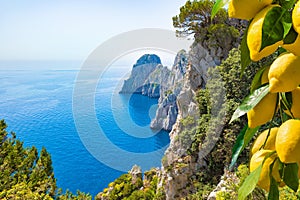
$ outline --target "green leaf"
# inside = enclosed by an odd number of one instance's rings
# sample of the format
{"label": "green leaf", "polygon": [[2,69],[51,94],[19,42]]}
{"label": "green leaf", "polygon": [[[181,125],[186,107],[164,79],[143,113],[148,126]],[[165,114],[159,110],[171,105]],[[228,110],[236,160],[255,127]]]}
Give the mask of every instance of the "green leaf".
{"label": "green leaf", "polygon": [[212,9],[211,15],[211,19],[213,19],[220,9],[224,7],[224,6],[228,4],[229,0],[217,0]]}
{"label": "green leaf", "polygon": [[284,41],[284,44],[290,44],[294,43],[298,35],[298,34],[294,29],[293,27],[292,27],[289,32],[286,36],[283,41]]}
{"label": "green leaf", "polygon": [[230,171],[232,169],[238,158],[241,153],[247,145],[248,145],[252,138],[255,134],[258,131],[259,127],[253,128],[255,129],[248,128],[248,125],[245,125],[245,126],[242,130],[238,136],[235,144],[232,151],[232,158],[231,163],[229,167]]}
{"label": "green leaf", "polygon": [[260,68],[255,75],[252,81],[251,86],[250,92],[252,93],[253,92],[258,88],[261,86],[261,79],[262,75],[266,69],[267,67],[268,66],[264,66]]}
{"label": "green leaf", "polygon": [[262,165],[261,165],[252,172],[250,174],[245,180],[241,187],[239,188],[238,195],[238,200],[244,200],[255,188],[260,176],[260,174],[262,170]]}
{"label": "green leaf", "polygon": [[264,20],[264,21],[262,29],[262,41],[261,50],[264,49],[264,48],[284,39],[285,37],[289,32],[292,26],[292,21],[290,13],[285,9],[281,7],[273,7],[267,14]]}
{"label": "green leaf", "polygon": [[245,98],[241,105],[237,108],[232,117],[229,123],[230,123],[241,116],[245,114],[252,109],[268,94],[269,90],[269,85],[265,85],[257,89],[251,94]]}
{"label": "green leaf", "polygon": [[250,53],[247,43],[247,36],[249,25],[248,26],[244,32],[244,35],[242,39],[240,48],[241,52],[241,76],[242,76],[248,66],[250,65],[251,61],[250,57]]}
{"label": "green leaf", "polygon": [[288,10],[292,8],[293,8],[293,7],[295,4],[297,0],[279,0],[280,5],[284,8]]}
{"label": "green leaf", "polygon": [[283,110],[290,110],[292,106],[293,102],[292,97],[292,92],[287,92],[285,93],[281,93],[281,103]]}
{"label": "green leaf", "polygon": [[286,164],[284,169],[284,173],[283,180],[288,187],[289,187],[296,192],[297,191],[299,186],[298,171],[298,167],[297,163],[293,163],[291,164]]}
{"label": "green leaf", "polygon": [[[270,188],[268,196],[268,200],[279,200],[279,194],[278,185],[276,181],[272,175],[270,173]],[[269,166],[271,167],[272,166],[273,168],[273,165]]]}
{"label": "green leaf", "polygon": [[276,153],[276,151],[271,151],[273,152],[268,153],[265,157],[261,165],[258,167],[253,171],[250,174],[245,180],[242,185],[239,189],[238,194],[238,200],[243,200],[254,190],[257,183],[259,179],[261,171],[262,171],[262,167],[264,164],[266,160],[266,159],[270,157]]}

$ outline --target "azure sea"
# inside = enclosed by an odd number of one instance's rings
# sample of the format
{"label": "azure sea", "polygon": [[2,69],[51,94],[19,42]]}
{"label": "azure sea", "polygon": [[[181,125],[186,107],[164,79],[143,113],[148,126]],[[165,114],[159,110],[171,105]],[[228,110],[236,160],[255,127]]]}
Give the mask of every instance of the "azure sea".
{"label": "azure sea", "polygon": [[[64,190],[68,189],[74,193],[78,190],[91,194],[94,196],[124,172],[115,169],[101,162],[90,153],[82,142],[78,134],[74,120],[72,106],[72,98],[74,86],[78,72],[78,70],[8,70],[1,67],[0,74],[0,80],[1,84],[0,91],[0,118],[5,120],[9,126],[7,130],[16,132],[17,138],[24,141],[24,147],[36,146],[40,151],[43,146],[51,154],[55,176],[57,180],[57,185]],[[107,71],[102,77],[95,92],[95,110],[98,122],[106,136],[110,141],[124,151],[134,152],[138,153],[155,151],[156,149],[167,148],[169,141],[169,137],[168,132],[160,131],[151,137],[145,138],[137,138],[125,132],[119,127],[115,120],[117,118],[128,124],[134,122],[136,125],[146,127],[149,132],[153,132],[149,127],[158,99],[153,99],[137,94],[129,95],[114,93],[125,72],[119,69]],[[158,159],[150,159],[146,157],[142,162],[148,163],[149,166],[160,167],[160,160],[163,156],[162,153]],[[89,130],[89,115],[86,115],[84,125]],[[110,155],[110,159],[118,159],[118,155]],[[110,148],[105,142],[101,148]],[[113,95],[115,99],[112,101]]]}

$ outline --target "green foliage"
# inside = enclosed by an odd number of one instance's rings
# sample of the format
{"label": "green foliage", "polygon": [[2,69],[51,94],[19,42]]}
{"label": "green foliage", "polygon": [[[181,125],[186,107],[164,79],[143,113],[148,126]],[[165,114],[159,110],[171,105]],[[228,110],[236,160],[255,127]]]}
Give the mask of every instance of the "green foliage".
{"label": "green foliage", "polygon": [[269,85],[266,85],[254,91],[253,93],[246,97],[236,110],[232,116],[231,120],[229,121],[231,122],[237,119],[245,114],[256,106],[269,92]]}
{"label": "green foliage", "polygon": [[55,199],[91,199],[91,196],[80,192],[78,192],[77,196],[68,192],[63,196],[58,190],[54,176],[51,157],[44,147],[39,154],[35,147],[28,148],[24,148],[22,142],[16,138],[16,134],[12,132],[8,133],[6,130],[7,126],[4,120],[0,120],[0,170],[1,168],[0,177],[0,199]]}
{"label": "green foliage", "polygon": [[205,184],[200,182],[197,182],[197,184],[194,184],[195,187],[197,191],[195,194],[190,194],[187,199],[192,200],[200,200],[207,199],[209,195],[212,190],[213,187],[214,189],[214,186],[206,183]]}
{"label": "green foliage", "polygon": [[[0,180],[0,191],[2,191],[0,197],[1,198],[5,197],[12,189],[16,190],[20,189],[29,190],[33,192],[33,193],[37,192],[46,195],[50,197],[54,197],[56,189],[57,189],[53,171],[51,157],[44,147],[39,156],[36,147],[28,148],[23,148],[23,142],[17,140],[15,134],[13,133],[10,134],[6,132],[6,125],[3,119],[0,122],[0,165],[1,171]],[[26,184],[26,187],[23,185]]]}
{"label": "green foliage", "polygon": [[173,17],[173,26],[178,29],[176,32],[178,37],[184,37],[188,36],[192,34],[199,35],[202,29],[209,27],[212,24],[221,24],[225,22],[227,18],[227,14],[225,10],[224,9],[220,9],[217,15],[212,19],[211,18],[211,14],[212,8],[214,4],[213,2],[209,0],[205,0],[193,1],[188,0],[185,5],[180,8],[180,14],[176,16]]}
{"label": "green foliage", "polygon": [[195,123],[195,119],[191,116],[187,116],[186,118],[181,119],[181,122],[184,127],[186,127]]}
{"label": "green foliage", "polygon": [[267,14],[264,20],[262,34],[263,32],[262,38],[262,42],[261,49],[262,49],[279,41],[286,37],[286,36],[289,32],[292,26],[292,18],[288,10],[285,9],[281,7],[273,7]]}
{"label": "green foliage", "polygon": [[238,158],[238,157],[249,143],[256,132],[258,131],[259,127],[253,128],[255,129],[248,128],[247,124],[240,133],[237,138],[236,141],[235,145],[233,146],[233,150],[231,163],[229,167],[231,170],[232,168],[236,162]]}
{"label": "green foliage", "polygon": [[[226,187],[225,190],[218,191],[216,195],[216,200],[226,200],[237,199],[238,197],[238,190],[249,174],[249,170],[247,166],[242,164],[243,165],[238,166],[237,171],[233,173],[236,174],[234,175],[227,175],[225,180],[223,181],[227,182],[223,185]],[[262,200],[266,199],[266,197],[264,191],[258,188],[256,188],[253,192],[251,196],[252,197],[247,198],[250,200]]]}
{"label": "green foliage", "polygon": [[69,199],[76,200],[92,200],[92,196],[88,194],[78,191],[76,192],[78,193],[74,194],[68,190],[67,190],[65,194],[58,195],[56,198],[59,200],[71,200]]}
{"label": "green foliage", "polygon": [[[227,25],[228,24],[212,24],[207,27],[207,29],[206,38],[210,48],[215,48],[216,50],[219,46],[220,47],[228,52],[231,50],[232,46],[231,44],[237,40],[240,36],[240,32],[235,27]],[[200,42],[203,40],[203,36],[195,39]]]}
{"label": "green foliage", "polygon": [[216,0],[216,1],[213,7],[211,14],[212,15],[211,18],[214,18],[219,11],[226,5],[228,4],[229,0]]}
{"label": "green foliage", "polygon": [[113,182],[109,184],[109,188],[105,188],[102,192],[97,195],[96,199],[100,199],[102,198],[112,200],[117,200],[121,199],[128,200],[137,200],[135,199],[149,200],[158,199],[156,200],[162,199],[159,197],[163,194],[159,194],[160,196],[156,194],[158,179],[157,173],[155,169],[151,169],[150,171],[146,171],[144,174],[145,179],[143,181],[141,177],[135,177],[134,180],[132,176],[128,173],[122,175]]}
{"label": "green foliage", "polygon": [[[294,13],[293,8],[297,1],[295,0],[274,0],[273,3],[275,3],[279,6],[272,7],[264,17],[263,21],[262,30],[257,30],[262,32],[261,38],[258,38],[261,42],[260,50],[277,43],[280,41],[286,42],[286,44],[291,44],[296,40],[297,34],[293,28],[292,12]],[[257,105],[269,91],[269,85],[267,85],[260,87],[260,79],[261,75],[265,69],[265,66],[261,66],[253,80],[251,89],[251,93],[236,110],[231,121],[235,120]],[[280,173],[284,182],[288,187],[296,192],[299,186],[298,167],[297,163],[289,164],[281,163]],[[242,200],[252,193],[257,183],[260,173],[262,167],[260,166],[247,177],[244,183],[239,190],[238,198]],[[276,105],[274,109],[276,110],[271,121],[263,126],[271,125],[267,128],[271,128],[275,123],[277,127],[289,119],[282,111],[283,108],[289,108],[284,92],[280,92],[278,96],[281,98],[279,106],[281,112],[277,113],[278,103]],[[232,165],[234,164],[239,154],[247,144],[254,136],[253,131],[246,137],[247,133],[247,128],[244,132],[243,130],[240,136],[244,136],[237,139],[233,154]],[[244,71],[251,62],[249,54],[250,52],[246,40],[248,30],[247,29],[241,44],[242,54],[241,59],[242,67],[241,72],[244,73]],[[279,187],[274,178],[270,175],[270,190],[268,194],[268,199],[280,199]],[[224,5],[229,1],[221,0],[217,0],[212,12],[213,17],[220,9]],[[286,50],[279,49],[276,53],[281,53]],[[271,175],[274,163],[270,167],[270,173]],[[249,77],[249,81],[253,78]],[[280,105],[284,103],[284,107]]]}
{"label": "green foliage", "polygon": [[[225,88],[225,94],[223,94],[226,99],[222,108],[221,112],[225,113],[225,118],[220,120],[224,122],[224,126],[214,148],[210,154],[206,158],[208,166],[207,171],[200,176],[201,181],[212,184],[217,184],[220,177],[223,173],[224,167],[229,165],[231,158],[231,150],[238,134],[243,127],[243,125],[246,121],[246,119],[240,119],[229,125],[228,124],[232,114],[241,101],[247,94],[250,88],[251,83],[247,77],[253,77],[255,73],[256,64],[247,69],[241,80],[236,79],[240,76],[240,51],[234,48],[229,54],[228,58],[219,66],[210,70],[209,73],[211,78],[206,88],[207,89],[200,89],[197,93],[195,99],[198,104],[200,112],[200,118],[196,120],[196,127],[186,129],[179,134],[179,140],[184,144],[188,145],[189,153],[193,155],[197,154],[199,150],[199,146],[203,147],[205,138],[211,138],[210,134],[214,133],[208,133],[208,128],[216,129],[220,122],[216,121],[216,123],[211,121],[212,115],[212,105],[216,105],[219,95],[215,91],[223,92],[217,88]],[[249,156],[244,154],[242,157],[246,158]],[[219,120],[218,118],[213,120]]]}

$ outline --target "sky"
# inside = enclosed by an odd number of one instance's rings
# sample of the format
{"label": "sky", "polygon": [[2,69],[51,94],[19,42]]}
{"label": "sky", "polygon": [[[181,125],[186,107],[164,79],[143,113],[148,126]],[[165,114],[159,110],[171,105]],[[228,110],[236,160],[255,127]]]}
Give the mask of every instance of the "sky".
{"label": "sky", "polygon": [[180,7],[184,5],[187,0],[133,0],[129,1],[119,0],[60,0],[42,1],[32,0],[21,1],[19,0],[0,0],[0,61],[16,61],[37,60],[41,61],[52,60],[60,61],[69,60],[74,60],[81,61],[87,58],[90,53],[102,43],[114,36],[127,31],[144,28],[159,28],[175,30],[172,25],[172,17],[178,14]]}

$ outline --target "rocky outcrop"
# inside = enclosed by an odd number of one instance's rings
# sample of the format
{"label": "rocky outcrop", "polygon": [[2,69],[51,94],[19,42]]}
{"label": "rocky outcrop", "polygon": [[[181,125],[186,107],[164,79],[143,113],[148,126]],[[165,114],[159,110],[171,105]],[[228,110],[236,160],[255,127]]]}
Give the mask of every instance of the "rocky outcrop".
{"label": "rocky outcrop", "polygon": [[[216,187],[209,195],[207,199],[208,200],[215,200],[217,199],[217,195],[219,192],[236,193],[236,191],[233,191],[234,188],[235,190],[240,181],[236,174],[232,172],[225,170],[224,174],[221,178],[220,182],[219,183]],[[234,199],[236,199],[238,198],[236,195]]]}
{"label": "rocky outcrop", "polygon": [[125,80],[122,88],[120,92],[121,93],[131,93],[129,94],[136,93],[142,93],[143,87],[145,82],[151,73],[155,70],[158,65],[161,65],[161,61],[159,57],[157,55],[151,54],[146,54],[141,57],[133,67],[129,79]]}
{"label": "rocky outcrop", "polygon": [[142,178],[142,172],[141,167],[140,167],[136,165],[134,165],[130,171],[129,173],[131,177],[132,181],[131,179],[132,184],[136,184],[138,180],[141,180]]}
{"label": "rocky outcrop", "polygon": [[145,55],[139,59],[133,67],[130,78],[124,82],[123,87],[120,93],[140,93],[144,95],[148,96],[152,98],[159,98],[158,103],[158,108],[155,117],[151,123],[150,127],[159,130],[163,129],[170,132],[173,126],[176,121],[178,112],[178,107],[176,101],[178,95],[182,89],[183,85],[183,78],[186,72],[186,68],[188,64],[188,59],[186,51],[182,50],[177,55],[175,59],[174,64],[170,70],[168,67],[157,64],[160,60],[158,56],[152,55]]}
{"label": "rocky outcrop", "polygon": [[161,85],[160,96],[157,110],[155,119],[151,123],[151,128],[156,129],[162,129],[170,131],[172,130],[172,128],[176,121],[178,113],[177,97],[182,89],[183,85],[183,78],[186,72],[188,64],[188,58],[187,54],[185,50],[180,50],[175,58],[174,64],[166,77],[162,77],[161,81],[162,81]]}

